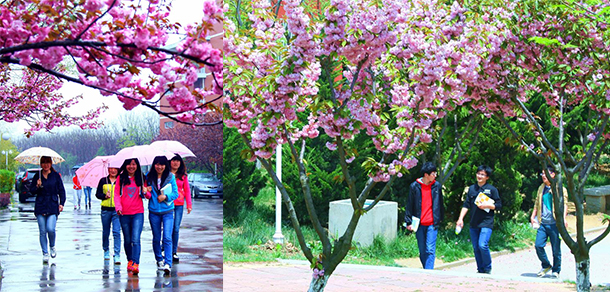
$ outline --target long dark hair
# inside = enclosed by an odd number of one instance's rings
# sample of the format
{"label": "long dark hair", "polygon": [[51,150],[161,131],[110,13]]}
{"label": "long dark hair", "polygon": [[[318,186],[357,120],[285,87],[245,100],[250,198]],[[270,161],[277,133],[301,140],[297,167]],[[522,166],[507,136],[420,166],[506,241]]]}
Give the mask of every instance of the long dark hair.
{"label": "long dark hair", "polygon": [[165,165],[165,169],[162,174],[161,177],[161,182],[163,183],[167,177],[168,177],[170,172],[170,168],[168,159],[164,156],[156,156],[153,160],[151,168],[149,172],[146,177],[146,181],[148,186],[158,185],[155,183],[157,182],[158,174],[155,167],[153,167],[157,164],[160,164]]}
{"label": "long dark hair", "polygon": [[125,160],[119,170],[119,175],[121,186],[124,186],[129,184],[130,182],[126,167],[128,165],[133,161],[135,161],[137,165],[137,168],[134,175],[136,185],[140,187],[143,186],[142,173],[140,164],[138,159],[136,158],[130,158]]}
{"label": "long dark hair", "polygon": [[[183,179],[183,178],[186,174],[186,169],[185,164],[182,158],[179,154],[175,154],[175,156],[169,161],[179,161],[180,163],[180,165],[177,171],[176,172],[176,178],[179,179]],[[170,166],[171,168],[171,163]]]}

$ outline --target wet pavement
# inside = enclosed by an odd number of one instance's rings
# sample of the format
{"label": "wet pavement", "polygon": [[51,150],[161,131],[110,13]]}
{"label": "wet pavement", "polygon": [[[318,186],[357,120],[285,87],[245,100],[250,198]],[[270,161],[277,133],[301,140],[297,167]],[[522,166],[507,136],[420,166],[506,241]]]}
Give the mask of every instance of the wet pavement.
{"label": "wet pavement", "polygon": [[[100,216],[100,201],[93,197],[92,210],[73,210],[72,195],[72,184],[65,184],[68,199],[64,210],[58,218],[56,229],[57,237],[56,241],[57,257],[50,260],[48,265],[42,265],[42,256],[38,236],[38,226],[33,212],[34,206],[33,198],[24,204],[15,203],[7,210],[0,210],[0,260],[2,268],[0,272],[0,290],[5,291],[189,291],[223,291],[222,234],[222,199],[194,199],[193,210],[188,216],[185,210],[181,226],[178,253],[181,261],[173,266],[171,274],[167,276],[157,272],[155,258],[152,249],[152,234],[146,210],[141,242],[140,272],[137,277],[127,273],[127,262],[121,242],[121,266],[104,260],[101,237],[102,231]],[[112,234],[109,241],[112,250]],[[12,201],[18,202],[16,194]]]}

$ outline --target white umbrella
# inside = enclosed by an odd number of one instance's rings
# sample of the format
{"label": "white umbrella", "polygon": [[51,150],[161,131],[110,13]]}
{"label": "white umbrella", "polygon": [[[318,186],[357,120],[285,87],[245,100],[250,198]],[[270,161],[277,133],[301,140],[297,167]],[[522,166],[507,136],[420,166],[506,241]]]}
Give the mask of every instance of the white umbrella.
{"label": "white umbrella", "polygon": [[51,149],[46,147],[34,147],[26,150],[22,152],[14,158],[16,161],[27,164],[34,164],[39,165],[41,157],[46,156],[51,157],[53,164],[56,164],[65,161],[60,155]]}
{"label": "white umbrella", "polygon": [[159,140],[161,141],[156,141],[150,144],[150,146],[167,151],[178,154],[184,158],[185,157],[196,157],[192,151],[187,147],[180,142],[171,140]]}

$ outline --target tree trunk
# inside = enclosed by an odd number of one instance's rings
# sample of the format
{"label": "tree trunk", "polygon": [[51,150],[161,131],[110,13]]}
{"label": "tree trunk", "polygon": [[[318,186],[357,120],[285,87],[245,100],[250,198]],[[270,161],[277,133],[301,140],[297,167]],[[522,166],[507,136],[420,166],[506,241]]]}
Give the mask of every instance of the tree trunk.
{"label": "tree trunk", "polygon": [[590,261],[589,257],[584,259],[577,259],[576,266],[576,285],[577,291],[582,292],[586,292],[590,291],[590,276],[589,271],[590,265]]}
{"label": "tree trunk", "polygon": [[312,280],[309,287],[308,292],[320,292],[324,291],[324,289],[330,276],[328,275],[322,275],[324,276],[319,276],[317,279],[312,277]]}

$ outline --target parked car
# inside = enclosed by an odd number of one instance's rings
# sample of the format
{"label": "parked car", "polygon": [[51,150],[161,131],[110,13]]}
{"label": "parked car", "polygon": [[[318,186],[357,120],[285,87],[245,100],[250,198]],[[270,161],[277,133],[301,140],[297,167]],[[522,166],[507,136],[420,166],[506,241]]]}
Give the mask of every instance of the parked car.
{"label": "parked car", "polygon": [[208,173],[188,173],[188,179],[192,197],[195,198],[202,196],[203,197],[208,197],[217,196],[222,199],[223,195],[223,185],[221,181],[212,174]]}
{"label": "parked car", "polygon": [[22,177],[25,173],[24,171],[20,171],[19,173],[18,171],[15,177],[15,191],[19,191],[20,183]]}
{"label": "parked car", "polygon": [[39,168],[35,168],[37,169],[29,169],[25,171],[23,175],[19,180],[19,188],[17,189],[19,193],[19,200],[21,203],[25,203],[28,198],[36,196],[34,195],[36,194],[32,194],[29,189],[30,185],[35,174],[39,172],[41,169]]}

